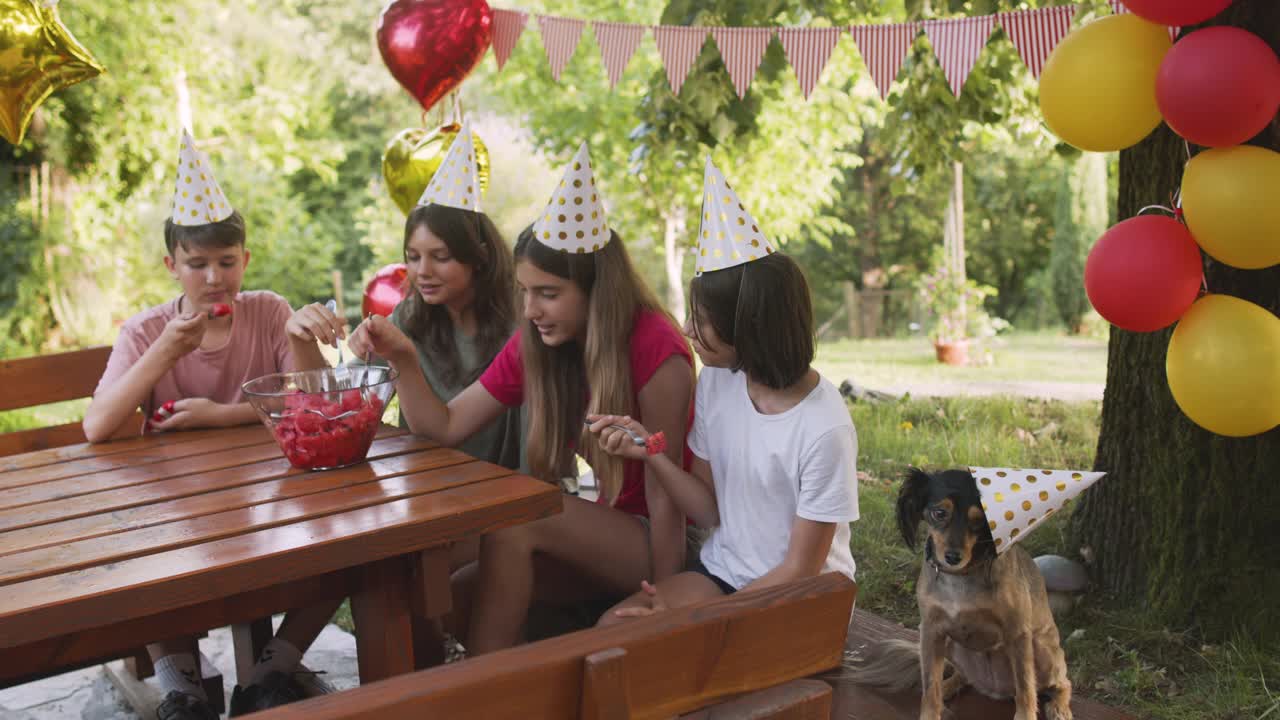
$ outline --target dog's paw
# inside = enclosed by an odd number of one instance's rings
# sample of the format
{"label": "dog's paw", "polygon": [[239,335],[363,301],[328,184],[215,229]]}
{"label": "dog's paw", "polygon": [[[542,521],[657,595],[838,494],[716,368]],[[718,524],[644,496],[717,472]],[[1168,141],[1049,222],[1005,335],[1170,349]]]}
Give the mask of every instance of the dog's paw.
{"label": "dog's paw", "polygon": [[1046,720],[1073,720],[1073,715],[1068,702],[1062,702],[1052,701],[1045,704],[1045,710],[1044,714]]}

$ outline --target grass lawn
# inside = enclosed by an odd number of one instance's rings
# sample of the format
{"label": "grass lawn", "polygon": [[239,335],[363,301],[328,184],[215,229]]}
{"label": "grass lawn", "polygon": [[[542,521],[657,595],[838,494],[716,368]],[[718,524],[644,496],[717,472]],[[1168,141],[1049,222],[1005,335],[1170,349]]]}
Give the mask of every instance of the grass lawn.
{"label": "grass lawn", "polygon": [[[907,463],[939,468],[972,464],[1037,467],[1091,468],[1098,430],[1099,404],[1051,402],[1005,398],[952,398],[943,400],[911,399],[877,406],[861,405],[851,407],[859,438],[860,498],[861,519],[853,525],[852,550],[858,564],[859,606],[913,626],[919,623],[914,593],[921,555],[905,548],[898,534],[894,509],[898,480]],[[1280,651],[1243,636],[1221,644],[1207,644],[1185,628],[1171,628],[1152,623],[1139,608],[1122,608],[1094,590],[1083,596],[1074,611],[1058,620],[1076,693],[1127,709],[1139,717],[1166,720],[1232,720],[1263,717],[1280,718]],[[1064,534],[1069,508],[1043,524],[1022,543],[1034,555],[1052,553],[1079,559]],[[1036,435],[1029,432],[1048,427],[1053,429]]]}
{"label": "grass lawn", "polygon": [[[819,344],[816,368],[837,385],[846,378],[855,378],[860,385],[873,388],[889,385],[978,382],[1041,381],[1085,383],[1105,383],[1107,347],[1106,340],[1084,337],[1068,337],[1046,333],[1036,334],[1025,333],[1002,336],[987,343],[993,361],[990,365],[954,367],[937,363],[932,345],[923,337],[899,339],[843,340]],[[979,354],[971,347],[971,359]]]}

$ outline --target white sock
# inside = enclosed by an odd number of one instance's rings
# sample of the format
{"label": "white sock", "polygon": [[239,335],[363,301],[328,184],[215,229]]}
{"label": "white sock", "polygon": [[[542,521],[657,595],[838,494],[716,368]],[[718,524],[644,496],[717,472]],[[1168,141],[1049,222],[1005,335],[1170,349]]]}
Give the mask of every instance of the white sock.
{"label": "white sock", "polygon": [[154,662],[154,666],[158,680],[162,690],[166,694],[175,690],[196,696],[207,703],[208,697],[201,683],[201,675],[198,661],[193,655],[186,653],[176,653],[162,657]]}
{"label": "white sock", "polygon": [[263,649],[251,672],[249,680],[250,684],[261,683],[269,673],[275,671],[286,673],[294,671],[300,663],[302,658],[302,652],[289,642],[279,638],[272,638]]}

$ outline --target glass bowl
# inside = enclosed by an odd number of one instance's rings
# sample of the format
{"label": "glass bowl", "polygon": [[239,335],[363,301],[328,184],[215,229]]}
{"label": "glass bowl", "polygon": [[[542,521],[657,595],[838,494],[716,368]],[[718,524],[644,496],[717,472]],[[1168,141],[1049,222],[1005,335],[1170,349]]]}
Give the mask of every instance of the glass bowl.
{"label": "glass bowl", "polygon": [[394,393],[395,369],[376,366],[353,366],[271,374],[251,380],[242,386],[244,394],[293,467],[309,470],[320,470],[344,467],[364,461],[381,421],[384,409]]}

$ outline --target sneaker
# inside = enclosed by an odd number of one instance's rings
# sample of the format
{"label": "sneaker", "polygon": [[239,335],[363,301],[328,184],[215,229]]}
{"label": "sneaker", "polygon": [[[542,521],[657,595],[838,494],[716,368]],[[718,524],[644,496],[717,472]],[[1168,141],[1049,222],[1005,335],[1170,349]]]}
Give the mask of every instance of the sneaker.
{"label": "sneaker", "polygon": [[228,716],[233,717],[280,706],[309,697],[297,680],[290,674],[275,671],[268,674],[261,683],[251,684],[245,687],[235,686],[231,697]]}
{"label": "sneaker", "polygon": [[177,690],[173,690],[166,694],[156,712],[157,720],[219,720],[219,715],[208,702],[194,695]]}

